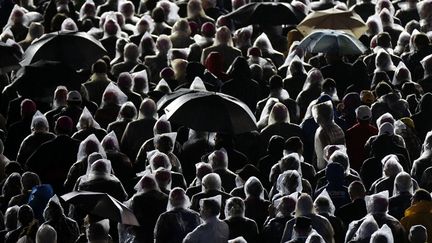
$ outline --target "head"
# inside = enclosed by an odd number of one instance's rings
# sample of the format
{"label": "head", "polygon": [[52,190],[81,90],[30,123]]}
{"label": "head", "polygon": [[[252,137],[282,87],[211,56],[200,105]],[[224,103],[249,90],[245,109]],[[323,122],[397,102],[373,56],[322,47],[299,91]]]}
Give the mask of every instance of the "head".
{"label": "head", "polygon": [[173,208],[184,208],[190,206],[187,204],[191,203],[189,201],[188,195],[187,197],[185,190],[179,187],[176,187],[170,191],[169,198],[169,202]]}
{"label": "head", "polygon": [[143,100],[140,106],[140,115],[144,118],[151,118],[155,116],[157,111],[157,107],[155,102],[151,99],[149,98],[147,98]]}
{"label": "head", "polygon": [[210,165],[212,166],[213,170],[220,169],[227,169],[228,165],[228,156],[225,150],[217,150],[215,151],[209,155],[208,160]]}
{"label": "head", "polygon": [[40,226],[36,233],[36,243],[56,243],[57,241],[57,233],[55,229],[51,226],[48,224],[44,224]]}
{"label": "head", "polygon": [[54,129],[57,135],[68,135],[72,133],[73,127],[73,122],[71,118],[67,116],[62,116],[58,118],[55,124],[55,125]]}
{"label": "head", "polygon": [[216,190],[220,190],[221,188],[221,179],[219,175],[215,173],[210,173],[206,175],[205,175],[202,180],[202,184],[204,191]]}
{"label": "head", "polygon": [[305,216],[313,213],[313,202],[311,197],[307,194],[302,193],[300,197],[298,198],[296,206],[296,217],[301,216]]}
{"label": "head", "polygon": [[410,243],[423,243],[427,242],[428,235],[427,233],[427,229],[422,225],[415,225],[410,228],[408,238]]}
{"label": "head", "polygon": [[167,35],[161,35],[157,38],[156,43],[156,47],[159,53],[166,54],[167,54],[172,47],[172,43],[170,39]]}
{"label": "head", "polygon": [[220,44],[227,45],[231,44],[232,38],[230,29],[224,26],[218,28],[216,32],[216,43]]}
{"label": "head", "polygon": [[201,182],[204,176],[213,172],[212,166],[207,163],[201,162],[200,162],[195,165],[196,173],[196,178],[197,178],[199,182]]}
{"label": "head", "polygon": [[33,117],[36,111],[36,106],[35,102],[29,99],[24,99],[21,103],[21,115],[23,119],[27,119]]}
{"label": "head", "polygon": [[44,27],[41,23],[36,22],[32,22],[29,27],[29,35],[33,40],[42,36],[44,33],[45,32]]}
{"label": "head", "polygon": [[299,216],[295,218],[294,230],[298,236],[303,237],[307,237],[312,230],[312,222],[310,218],[302,216]]}
{"label": "head", "polygon": [[29,226],[33,221],[34,220],[34,216],[32,208],[29,205],[25,204],[21,206],[18,211],[18,220],[21,225],[25,227],[25,226]]}
{"label": "head", "polygon": [[353,201],[357,199],[363,199],[366,195],[366,190],[362,182],[360,181],[354,181],[349,185],[348,190],[351,200]]}
{"label": "head", "polygon": [[251,176],[246,182],[244,186],[245,192],[245,193],[247,196],[251,196],[256,198],[260,197],[264,190],[264,189],[259,179],[254,176]]}
{"label": "head", "polygon": [[204,199],[200,202],[202,202],[200,206],[200,214],[201,216],[204,220],[216,217],[219,215],[221,207],[221,206],[217,200],[210,198],[206,199]]}
{"label": "head", "polygon": [[423,189],[417,189],[414,194],[411,201],[411,204],[414,205],[417,203],[424,201],[427,202],[431,202],[432,200],[431,196],[429,192]]}
{"label": "head", "polygon": [[119,113],[119,117],[121,117],[123,119],[132,120],[136,118],[137,112],[137,111],[134,104],[131,102],[125,102],[121,107]]}
{"label": "head", "polygon": [[405,172],[401,172],[397,174],[397,175],[394,182],[394,189],[393,193],[397,195],[397,194],[406,193],[412,194],[413,192],[413,184],[411,176],[407,173]]}
{"label": "head", "polygon": [[225,213],[226,217],[230,218],[233,217],[244,217],[245,205],[242,199],[238,197],[233,197],[229,199],[228,199],[225,206]]}
{"label": "head", "polygon": [[22,176],[21,178],[22,188],[23,186],[22,191],[24,192],[28,192],[26,191],[32,190],[33,187],[41,184],[41,182],[38,175],[36,173],[30,172],[25,172]]}

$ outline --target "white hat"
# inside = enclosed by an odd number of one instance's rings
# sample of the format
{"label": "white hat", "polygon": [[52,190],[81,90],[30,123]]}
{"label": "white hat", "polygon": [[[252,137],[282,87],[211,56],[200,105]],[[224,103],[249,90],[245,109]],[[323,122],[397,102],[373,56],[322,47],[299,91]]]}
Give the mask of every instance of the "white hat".
{"label": "white hat", "polygon": [[356,115],[359,120],[368,120],[372,117],[372,113],[370,108],[369,107],[365,105],[360,105],[356,110]]}

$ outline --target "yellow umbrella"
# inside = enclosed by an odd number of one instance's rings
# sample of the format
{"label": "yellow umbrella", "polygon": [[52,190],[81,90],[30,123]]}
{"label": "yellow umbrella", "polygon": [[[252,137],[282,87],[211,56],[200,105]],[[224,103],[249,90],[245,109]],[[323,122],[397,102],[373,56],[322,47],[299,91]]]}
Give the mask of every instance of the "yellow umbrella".
{"label": "yellow umbrella", "polygon": [[360,16],[352,11],[345,11],[337,9],[327,9],[329,10],[317,11],[313,12],[306,17],[297,27],[297,28],[305,37],[316,30],[330,29],[334,30],[338,30],[346,32],[358,38],[367,31],[367,26]]}

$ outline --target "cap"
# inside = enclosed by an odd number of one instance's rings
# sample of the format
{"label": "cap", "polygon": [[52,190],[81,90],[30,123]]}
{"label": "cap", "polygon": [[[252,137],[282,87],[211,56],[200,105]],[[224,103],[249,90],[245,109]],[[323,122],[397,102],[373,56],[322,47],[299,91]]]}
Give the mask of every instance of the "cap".
{"label": "cap", "polygon": [[67,101],[74,101],[79,102],[77,101],[82,101],[82,99],[81,94],[77,91],[70,91],[67,96]]}
{"label": "cap", "polygon": [[359,120],[367,120],[371,119],[372,115],[371,110],[368,106],[364,105],[360,105],[356,110],[356,115]]}

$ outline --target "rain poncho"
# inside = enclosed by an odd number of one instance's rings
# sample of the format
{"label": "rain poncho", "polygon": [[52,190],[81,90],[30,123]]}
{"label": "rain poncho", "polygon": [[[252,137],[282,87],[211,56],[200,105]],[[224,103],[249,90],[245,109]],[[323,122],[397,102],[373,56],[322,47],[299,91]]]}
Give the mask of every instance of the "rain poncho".
{"label": "rain poncho", "polygon": [[396,196],[401,194],[402,193],[408,192],[411,196],[413,194],[414,190],[414,186],[413,181],[411,177],[408,173],[401,171],[403,172],[399,172],[396,177],[394,183],[393,192],[393,196]]}
{"label": "rain poncho", "polygon": [[143,15],[137,23],[136,26],[136,34],[152,33],[153,32],[155,23],[154,22],[152,18],[148,15]]}
{"label": "rain poncho", "polygon": [[106,88],[103,94],[103,97],[101,103],[101,107],[103,107],[109,104],[114,104],[120,106],[126,102],[128,98],[127,97],[114,83],[110,82],[108,86]]}
{"label": "rain poncho", "polygon": [[84,4],[82,5],[80,9],[79,18],[81,21],[86,18],[93,17],[97,16],[96,15],[96,8],[95,4],[93,0],[86,0]]}
{"label": "rain poncho", "polygon": [[184,190],[185,189],[179,188],[181,187],[176,187],[171,190],[169,195],[169,199],[167,207],[167,211],[171,211],[179,208],[186,209],[190,207],[191,205],[190,199],[189,198]]}
{"label": "rain poncho", "polygon": [[287,107],[283,104],[279,102],[278,102],[272,107],[268,120],[268,125],[272,125],[278,123],[289,123],[290,121],[290,116]]}
{"label": "rain poncho", "polygon": [[91,114],[87,108],[88,107],[84,107],[84,108],[81,115],[79,119],[79,121],[76,127],[77,127],[78,131],[85,129],[91,128],[100,129],[100,125],[96,122]]}
{"label": "rain poncho", "polygon": [[[377,231],[379,227],[378,225],[372,216],[367,216],[366,218],[361,224],[353,237],[354,242],[355,241],[359,241],[364,240],[364,241],[369,240],[373,233]],[[348,242],[347,240],[351,240],[350,239],[346,239],[346,241]]]}
{"label": "rain poncho", "polygon": [[393,85],[399,87],[401,87],[404,83],[412,81],[411,74],[411,73],[408,68],[407,68],[403,62],[399,62],[398,66],[397,66],[393,77],[392,84]]}
{"label": "rain poncho", "polygon": [[143,70],[138,72],[132,73],[133,83],[133,91],[137,92],[140,94],[144,93],[145,94],[149,92],[149,88],[148,75],[146,70]]}
{"label": "rain poncho", "polygon": [[119,151],[120,149],[119,143],[116,135],[114,131],[111,131],[110,133],[105,136],[101,143],[102,147],[106,150],[112,150]]}
{"label": "rain poncho", "polygon": [[324,189],[316,198],[314,202],[315,210],[318,214],[323,213],[325,214],[334,215],[335,209],[336,209],[334,204],[333,203],[331,198],[326,189]]}
{"label": "rain poncho", "polygon": [[78,28],[76,24],[71,18],[68,18],[64,20],[61,25],[61,31],[74,31],[72,32],[78,31]]}
{"label": "rain poncho", "polygon": [[189,89],[199,91],[207,91],[207,90],[202,79],[201,78],[197,76],[193,81],[190,86]]}
{"label": "rain poncho", "polygon": [[180,17],[178,14],[179,8],[176,4],[167,0],[157,1],[156,7],[160,7],[164,10],[166,18],[167,23],[171,25],[173,25]]}
{"label": "rain poncho", "polygon": [[393,63],[390,56],[385,50],[381,49],[380,49],[377,54],[375,58],[375,60],[376,68],[374,72],[376,73],[380,71],[389,72],[393,71],[397,68],[393,65]]}
{"label": "rain poncho", "polygon": [[313,106],[312,111],[313,116],[318,125],[321,126],[317,130],[315,134],[315,151],[317,158],[317,168],[322,169],[325,167],[326,163],[324,159],[323,152],[324,147],[328,145],[332,145],[345,144],[345,140],[343,131],[339,126],[335,124],[333,118],[334,114],[332,102],[328,101]]}
{"label": "rain poncho", "polygon": [[381,228],[372,234],[370,241],[370,243],[392,243],[394,242],[393,235],[391,229],[386,225],[388,224],[384,224]]}
{"label": "rain poncho", "polygon": [[300,193],[303,189],[301,178],[301,176],[298,171],[292,170],[288,170],[279,175],[276,184],[276,188],[278,192],[279,193],[272,198],[275,199],[278,197],[289,195],[293,193],[298,192]]}
{"label": "rain poncho", "polygon": [[95,152],[100,154],[103,158],[107,158],[104,150],[102,146],[97,138],[93,133],[80,143],[77,156],[77,160],[80,161],[82,160],[91,154]]}
{"label": "rain poncho", "polygon": [[85,175],[80,178],[80,184],[89,181],[99,179],[110,179],[111,177],[112,166],[110,161],[106,159],[99,159],[90,164],[90,168]]}

